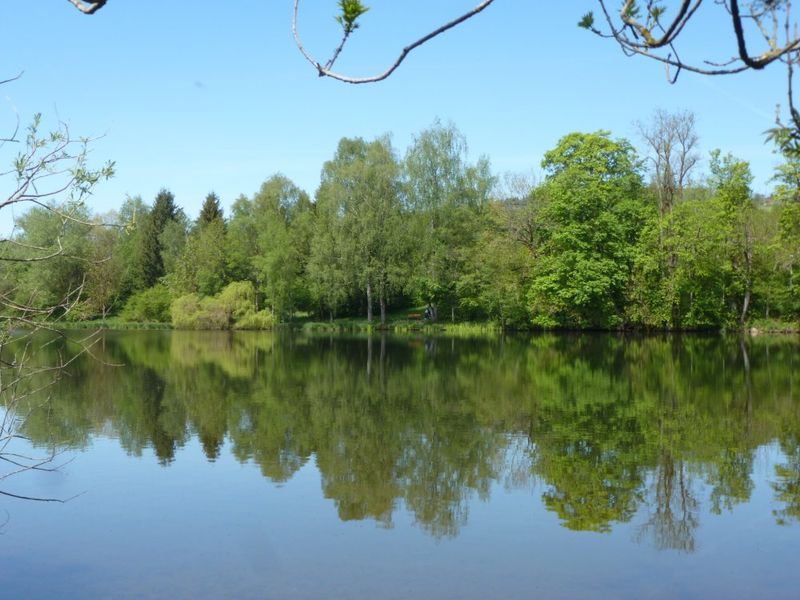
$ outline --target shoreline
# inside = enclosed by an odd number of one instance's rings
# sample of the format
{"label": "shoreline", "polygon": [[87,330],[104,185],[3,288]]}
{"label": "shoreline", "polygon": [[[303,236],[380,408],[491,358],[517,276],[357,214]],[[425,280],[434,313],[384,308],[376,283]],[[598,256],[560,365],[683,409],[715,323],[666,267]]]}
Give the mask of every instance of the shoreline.
{"label": "shoreline", "polygon": [[772,321],[767,323],[757,320],[736,328],[702,328],[668,329],[628,327],[624,328],[577,328],[573,327],[545,328],[538,327],[522,328],[504,328],[492,322],[422,323],[410,321],[390,321],[383,325],[356,319],[342,319],[331,322],[319,321],[300,321],[281,324],[265,329],[220,328],[194,329],[173,327],[170,323],[125,321],[111,319],[103,321],[97,320],[49,323],[49,327],[60,330],[78,330],[95,329],[115,331],[144,330],[205,331],[276,331],[287,330],[311,333],[426,333],[431,334],[542,333],[587,334],[593,333],[647,335],[654,334],[706,334],[721,335],[735,333],[756,337],[764,335],[800,335],[800,324]]}

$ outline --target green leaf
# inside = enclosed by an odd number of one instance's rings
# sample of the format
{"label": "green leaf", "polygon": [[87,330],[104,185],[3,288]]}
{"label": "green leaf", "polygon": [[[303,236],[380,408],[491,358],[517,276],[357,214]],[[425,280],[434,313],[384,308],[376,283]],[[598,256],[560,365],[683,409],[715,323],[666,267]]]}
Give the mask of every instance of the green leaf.
{"label": "green leaf", "polygon": [[349,34],[360,26],[357,22],[358,18],[368,11],[369,7],[365,6],[358,0],[339,0],[340,13],[334,18],[343,28],[345,34]]}

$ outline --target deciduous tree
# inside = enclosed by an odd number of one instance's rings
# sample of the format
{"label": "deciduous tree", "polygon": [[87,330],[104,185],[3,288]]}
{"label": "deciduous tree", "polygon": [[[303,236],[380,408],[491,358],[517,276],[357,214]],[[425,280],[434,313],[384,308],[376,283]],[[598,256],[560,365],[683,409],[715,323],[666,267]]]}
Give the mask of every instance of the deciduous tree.
{"label": "deciduous tree", "polygon": [[624,323],[626,293],[633,262],[633,250],[638,238],[643,207],[641,165],[631,144],[625,140],[612,140],[606,131],[591,134],[573,133],[562,138],[554,149],[546,153],[542,165],[548,174],[542,190],[546,198],[543,218],[548,228],[542,253],[536,265],[530,292],[530,300],[534,323],[546,326],[616,327]]}

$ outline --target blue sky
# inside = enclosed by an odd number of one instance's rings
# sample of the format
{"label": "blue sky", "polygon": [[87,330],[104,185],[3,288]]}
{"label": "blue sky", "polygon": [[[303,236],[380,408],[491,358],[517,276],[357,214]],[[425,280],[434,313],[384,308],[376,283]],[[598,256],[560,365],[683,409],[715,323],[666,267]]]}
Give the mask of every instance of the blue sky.
{"label": "blue sky", "polygon": [[[498,0],[482,14],[415,51],[392,77],[381,83],[357,87],[317,77],[294,46],[291,34],[291,0],[259,0],[171,2],[111,0],[96,16],[82,16],[64,0],[21,1],[5,9],[1,76],[26,71],[19,81],[0,87],[0,123],[12,128],[16,110],[24,123],[36,112],[67,121],[75,134],[104,136],[93,145],[93,158],[117,161],[117,177],[101,185],[89,204],[98,212],[118,207],[127,195],[140,195],[149,203],[162,186],[173,190],[178,203],[194,218],[207,192],[215,190],[227,208],[240,193],[251,194],[273,173],[282,172],[313,195],[321,168],[343,136],[374,137],[390,131],[396,148],[401,154],[416,134],[437,119],[454,122],[468,140],[471,156],[488,155],[495,172],[537,172],[543,154],[568,132],[606,129],[639,145],[632,122],[648,119],[655,108],[695,111],[703,156],[716,146],[750,162],[756,178],[754,188],[764,192],[777,158],[764,143],[763,132],[774,124],[775,104],[784,102],[785,74],[779,66],[762,72],[715,79],[684,73],[676,85],[667,84],[663,67],[646,59],[626,58],[613,42],[602,40],[576,27],[579,17],[595,3],[587,0],[560,2]],[[475,0],[407,1],[374,0],[337,67],[354,75],[382,71],[406,43],[475,4]],[[301,5],[300,33],[309,49],[323,59],[338,40],[334,0],[305,0]],[[722,59],[735,53],[730,27],[712,3],[686,34],[684,55],[704,56],[712,48]]]}

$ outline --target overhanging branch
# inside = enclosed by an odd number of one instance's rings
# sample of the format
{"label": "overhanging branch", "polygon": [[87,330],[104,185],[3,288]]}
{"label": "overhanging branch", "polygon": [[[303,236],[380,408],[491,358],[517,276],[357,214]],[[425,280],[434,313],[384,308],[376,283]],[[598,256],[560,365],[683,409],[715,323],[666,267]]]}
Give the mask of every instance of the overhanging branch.
{"label": "overhanging branch", "polygon": [[292,31],[296,45],[306,60],[315,67],[320,77],[329,77],[346,83],[357,84],[371,83],[381,81],[389,77],[400,65],[412,51],[427,42],[478,14],[494,2],[494,0],[484,0],[466,13],[434,30],[405,47],[391,66],[381,73],[373,76],[361,77],[353,77],[332,71],[330,67],[339,53],[347,38],[344,39],[335,52],[334,58],[324,65],[315,59],[305,48],[302,43],[297,30],[298,16],[300,0],[295,0],[292,21]]}
{"label": "overhanging branch", "polygon": [[67,0],[81,12],[85,14],[93,14],[105,6],[107,0]]}

